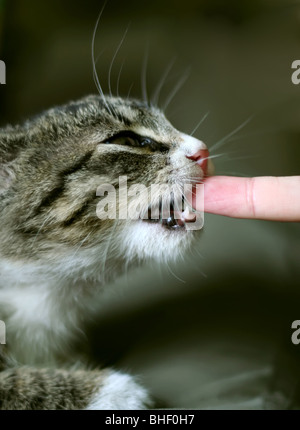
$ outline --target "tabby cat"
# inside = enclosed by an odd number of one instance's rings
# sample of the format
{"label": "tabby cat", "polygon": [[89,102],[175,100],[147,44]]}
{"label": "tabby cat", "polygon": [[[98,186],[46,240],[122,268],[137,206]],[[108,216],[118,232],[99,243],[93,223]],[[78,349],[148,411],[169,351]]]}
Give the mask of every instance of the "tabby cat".
{"label": "tabby cat", "polygon": [[141,216],[136,219],[98,219],[97,208],[100,199],[96,192],[100,184],[107,183],[118,189],[119,177],[127,177],[128,185],[139,183],[148,187],[152,184],[173,184],[181,198],[185,183],[201,182],[210,169],[210,163],[206,163],[203,158],[207,151],[204,143],[175,129],[158,108],[136,100],[95,95],[51,109],[19,126],[8,126],[0,131],[0,319],[5,321],[7,345],[0,345],[0,408],[5,409],[141,409],[152,405],[149,395],[131,376],[112,369],[94,370],[68,365],[73,341],[83,332],[85,320],[95,312],[95,302],[101,299],[101,289],[128,267],[152,259],[160,261],[172,261],[185,253],[197,231],[188,231],[184,216],[178,222],[171,211],[169,219],[146,220]]}

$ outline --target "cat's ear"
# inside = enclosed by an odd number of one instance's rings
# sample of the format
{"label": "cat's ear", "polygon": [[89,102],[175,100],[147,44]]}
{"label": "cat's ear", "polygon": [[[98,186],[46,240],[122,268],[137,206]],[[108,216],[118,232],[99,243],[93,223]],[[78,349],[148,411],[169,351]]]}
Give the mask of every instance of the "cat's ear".
{"label": "cat's ear", "polygon": [[15,176],[13,171],[9,164],[0,164],[0,196],[6,192],[11,186],[14,180]]}

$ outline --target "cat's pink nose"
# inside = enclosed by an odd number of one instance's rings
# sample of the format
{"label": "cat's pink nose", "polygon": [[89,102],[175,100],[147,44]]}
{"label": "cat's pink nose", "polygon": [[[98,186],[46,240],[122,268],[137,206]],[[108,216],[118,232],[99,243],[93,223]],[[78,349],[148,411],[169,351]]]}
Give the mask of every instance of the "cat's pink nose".
{"label": "cat's pink nose", "polygon": [[186,156],[187,158],[192,160],[196,162],[201,168],[203,170],[204,174],[207,174],[207,168],[209,156],[209,151],[206,149],[200,149],[194,154],[190,156]]}

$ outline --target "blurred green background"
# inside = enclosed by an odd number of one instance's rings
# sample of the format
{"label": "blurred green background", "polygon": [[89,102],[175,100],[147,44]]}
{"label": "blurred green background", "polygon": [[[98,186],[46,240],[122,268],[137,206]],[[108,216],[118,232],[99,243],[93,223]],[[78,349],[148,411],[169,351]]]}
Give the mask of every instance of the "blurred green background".
{"label": "blurred green background", "polygon": [[[183,262],[168,267],[152,265],[130,272],[107,290],[99,307],[99,322],[90,333],[91,353],[98,362],[109,363],[140,375],[152,392],[170,407],[211,408],[281,408],[298,407],[299,373],[297,366],[300,347],[291,343],[291,322],[300,318],[299,293],[300,276],[299,257],[300,225],[259,221],[233,220],[206,214],[204,229],[196,246]],[[189,77],[167,108],[166,115],[177,129],[190,133],[208,111],[208,115],[194,135],[211,146],[251,117],[249,122],[213,154],[221,156],[215,158],[216,173],[243,176],[268,175],[299,175],[300,137],[300,87],[291,83],[291,63],[300,57],[300,2],[288,0],[203,0],[125,1],[109,0],[102,16],[95,40],[98,74],[104,92],[108,92],[108,73],[112,59],[128,25],[129,30],[112,66],[111,85],[115,94],[119,79],[119,94],[127,96],[130,87],[132,96],[141,97],[141,78],[144,61],[148,57],[146,75],[148,95],[152,95],[165,71],[174,59],[174,63],[161,93],[160,101],[162,106],[180,79],[189,71]],[[96,91],[92,76],[91,43],[95,22],[104,2],[93,0],[1,0],[0,5],[0,58],[7,63],[7,84],[0,86],[0,125],[21,121],[43,109]]]}

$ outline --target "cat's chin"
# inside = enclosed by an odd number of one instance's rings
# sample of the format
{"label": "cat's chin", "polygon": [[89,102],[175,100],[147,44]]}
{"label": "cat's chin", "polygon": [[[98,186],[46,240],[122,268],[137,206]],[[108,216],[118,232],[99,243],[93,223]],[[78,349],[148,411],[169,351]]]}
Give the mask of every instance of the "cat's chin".
{"label": "cat's chin", "polygon": [[149,222],[141,220],[137,220],[126,225],[122,232],[121,246],[123,255],[125,255],[127,260],[139,259],[140,260],[147,260],[152,259],[161,262],[168,261],[174,261],[184,256],[191,246],[194,239],[198,232],[189,230],[184,226],[180,225],[171,227],[161,222]]}

